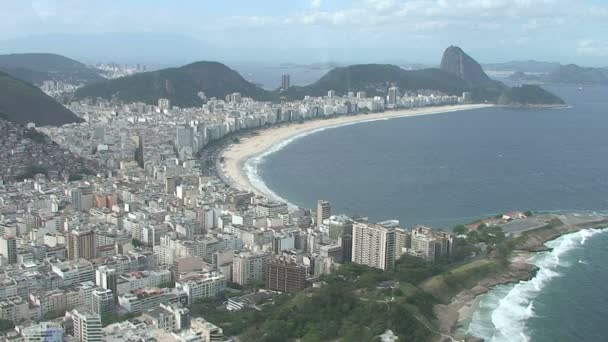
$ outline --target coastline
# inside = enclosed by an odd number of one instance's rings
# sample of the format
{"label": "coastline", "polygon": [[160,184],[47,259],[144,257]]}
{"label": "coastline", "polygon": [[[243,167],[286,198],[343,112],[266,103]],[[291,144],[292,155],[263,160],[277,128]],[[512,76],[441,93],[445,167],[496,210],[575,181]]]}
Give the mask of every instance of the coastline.
{"label": "coastline", "polygon": [[591,215],[584,219],[579,219],[576,214],[544,215],[548,219],[557,218],[561,220],[562,224],[552,227],[543,227],[525,232],[520,236],[525,237],[512,252],[504,271],[492,274],[480,280],[475,287],[464,289],[451,298],[447,304],[437,304],[434,308],[437,319],[437,325],[442,333],[460,341],[483,341],[483,339],[473,336],[460,334],[456,330],[471,320],[481,296],[497,286],[517,283],[531,280],[536,277],[540,268],[532,263],[532,259],[540,252],[553,251],[545,244],[562,236],[579,232],[586,229],[606,228],[608,224],[608,217],[601,215]]}
{"label": "coastline", "polygon": [[250,177],[249,173],[255,172],[257,165],[250,166],[249,170],[245,171],[247,161],[256,157],[261,157],[277,151],[297,139],[322,130],[348,125],[374,121],[417,116],[446,113],[492,107],[492,104],[472,104],[470,105],[458,105],[386,111],[381,113],[361,114],[350,116],[341,116],[284,125],[273,126],[256,132],[256,135],[242,137],[238,143],[230,143],[218,154],[217,173],[222,175],[222,179],[230,186],[240,190],[252,192],[259,195],[285,201],[276,195],[261,182],[254,182]]}

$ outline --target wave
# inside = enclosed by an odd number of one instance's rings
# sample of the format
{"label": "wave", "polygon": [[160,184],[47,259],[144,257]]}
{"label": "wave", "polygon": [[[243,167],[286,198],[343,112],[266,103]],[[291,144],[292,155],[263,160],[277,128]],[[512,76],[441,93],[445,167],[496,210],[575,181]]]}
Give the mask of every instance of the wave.
{"label": "wave", "polygon": [[504,285],[492,290],[481,299],[480,308],[476,311],[466,332],[490,342],[526,342],[531,340],[526,325],[528,319],[535,316],[534,309],[534,300],[551,280],[560,276],[560,268],[567,267],[571,264],[562,261],[563,257],[571,250],[583,246],[588,239],[597,234],[608,231],[604,229],[586,229],[578,232],[562,236],[545,244],[553,250],[549,252],[540,253],[530,261],[539,268],[535,277],[528,281],[523,281],[513,285]]}
{"label": "wave", "polygon": [[[316,133],[330,129],[364,123],[379,121],[383,121],[407,117],[409,116],[406,114],[401,116],[370,118],[351,122],[339,123],[306,131],[284,140],[259,154],[250,157],[243,163],[242,170],[252,186],[263,194],[272,199],[286,203],[292,208],[296,208],[297,206],[278,195],[266,185],[259,171],[261,166],[265,161],[267,157],[283,149],[290,144],[297,140]],[[462,111],[462,109],[453,109],[453,110],[430,112],[423,115],[439,114],[443,114],[456,111]],[[413,116],[419,116],[415,114]]]}

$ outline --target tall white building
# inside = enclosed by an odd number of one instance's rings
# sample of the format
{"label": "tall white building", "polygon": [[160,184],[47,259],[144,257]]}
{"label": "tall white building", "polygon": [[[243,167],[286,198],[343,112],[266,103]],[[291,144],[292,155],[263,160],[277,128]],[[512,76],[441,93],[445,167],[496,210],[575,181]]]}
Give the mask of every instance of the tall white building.
{"label": "tall white building", "polygon": [[395,107],[397,104],[397,99],[399,95],[399,88],[397,87],[390,87],[388,91],[387,102],[390,108],[391,107]]}
{"label": "tall white building", "polygon": [[411,254],[426,259],[424,260],[433,261],[436,257],[445,256],[449,256],[453,254],[455,249],[455,240],[452,234],[441,231],[435,231],[428,227],[418,226],[412,230],[411,239]]}
{"label": "tall white building", "polygon": [[76,309],[71,311],[71,316],[73,321],[74,337],[78,342],[99,342],[103,341],[103,336],[101,319],[100,315],[85,311],[80,311]]}
{"label": "tall white building", "polygon": [[323,222],[323,221],[330,218],[331,214],[331,206],[329,202],[323,200],[319,200],[317,203],[316,216],[316,221],[317,227],[324,223]]}
{"label": "tall white building", "polygon": [[224,275],[219,273],[212,272],[191,277],[187,279],[176,282],[176,289],[186,292],[188,299],[188,303],[193,303],[197,300],[203,298],[213,298],[226,289],[226,281]]}
{"label": "tall white building", "polygon": [[390,269],[394,266],[395,258],[395,228],[389,228],[376,224],[364,222],[356,222],[353,224],[352,239],[352,260],[353,262],[384,270]]}
{"label": "tall white building", "polygon": [[11,236],[2,236],[0,239],[0,254],[5,260],[7,264],[13,264],[17,263],[17,242],[15,237]]}
{"label": "tall white building", "polygon": [[257,282],[261,282],[265,280],[266,268],[271,258],[271,254],[262,252],[255,253],[249,252],[243,252],[234,256],[233,263],[232,281],[240,285],[245,285]]}

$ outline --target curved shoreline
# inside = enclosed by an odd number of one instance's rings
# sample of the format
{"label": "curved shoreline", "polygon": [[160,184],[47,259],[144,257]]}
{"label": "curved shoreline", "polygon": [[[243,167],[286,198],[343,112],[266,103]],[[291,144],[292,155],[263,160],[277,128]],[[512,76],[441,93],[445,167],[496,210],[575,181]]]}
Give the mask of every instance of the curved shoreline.
{"label": "curved shoreline", "polygon": [[[452,336],[461,341],[484,341],[480,338],[455,331],[465,322],[469,321],[474,313],[474,309],[481,295],[488,293],[495,287],[501,285],[517,284],[523,281],[529,281],[535,278],[540,268],[533,263],[533,258],[541,252],[549,252],[553,249],[545,244],[567,235],[590,229],[608,229],[608,216],[600,214],[589,214],[582,218],[576,218],[578,214],[544,214],[548,218],[557,218],[564,221],[559,225],[551,228],[543,227],[524,232],[526,239],[513,250],[509,259],[506,269],[495,274],[491,274],[483,278],[472,288],[464,288],[451,298],[448,303],[434,305],[434,310],[437,316],[437,323],[441,332]],[[576,221],[571,220],[574,216]]]}
{"label": "curved shoreline", "polygon": [[302,123],[296,123],[274,126],[258,131],[257,135],[242,137],[238,143],[231,143],[218,154],[218,159],[222,161],[217,163],[218,172],[229,185],[240,190],[252,192],[259,195],[286,202],[260,181],[256,182],[251,180],[251,173],[256,173],[257,165],[253,165],[245,171],[246,163],[254,157],[260,157],[259,163],[265,156],[278,151],[292,142],[307,135],[324,130],[348,125],[374,121],[417,116],[437,114],[492,107],[492,104],[472,104],[470,105],[458,105],[397,110],[365,115],[361,114],[352,116],[342,116],[325,119],[306,121]]}

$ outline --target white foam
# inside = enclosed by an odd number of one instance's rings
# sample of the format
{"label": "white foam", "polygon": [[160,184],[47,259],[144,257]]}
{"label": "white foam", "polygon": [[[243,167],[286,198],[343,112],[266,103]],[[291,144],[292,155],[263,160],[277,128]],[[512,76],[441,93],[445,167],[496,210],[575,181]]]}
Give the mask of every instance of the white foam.
{"label": "white foam", "polygon": [[475,314],[467,332],[472,335],[480,337],[489,342],[518,342],[531,341],[526,325],[528,319],[534,316],[534,300],[551,280],[560,276],[559,269],[568,265],[560,261],[560,258],[573,249],[583,245],[587,239],[597,234],[608,230],[587,229],[571,234],[565,235],[546,244],[553,251],[540,253],[531,262],[540,268],[535,277],[528,281],[524,281],[511,286],[509,291],[501,298],[492,297],[492,292],[504,293],[504,288],[494,289],[488,293],[488,300],[498,301],[498,304],[485,304],[489,307],[495,307],[490,316]]}

